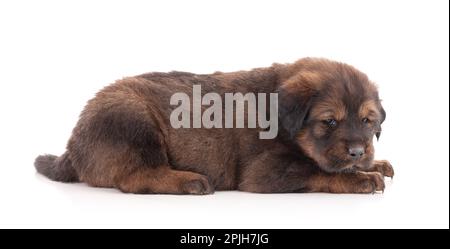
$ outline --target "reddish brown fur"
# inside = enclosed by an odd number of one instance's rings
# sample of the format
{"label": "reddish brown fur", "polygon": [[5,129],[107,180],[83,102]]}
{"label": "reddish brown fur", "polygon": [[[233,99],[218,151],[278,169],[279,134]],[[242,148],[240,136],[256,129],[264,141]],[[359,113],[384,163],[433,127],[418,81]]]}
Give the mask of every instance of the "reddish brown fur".
{"label": "reddish brown fur", "polygon": [[376,120],[381,119],[381,115],[379,109],[378,104],[376,101],[372,100],[368,100],[361,104],[359,111],[359,116],[360,118],[364,118],[366,117],[370,119],[371,120]]}
{"label": "reddish brown fur", "polygon": [[[100,91],[85,107],[69,141],[66,153],[60,157],[47,155],[37,157],[35,165],[38,171],[54,180],[63,181],[82,181],[93,186],[117,188],[126,193],[207,194],[217,190],[238,190],[263,193],[280,192],[306,192],[365,193],[384,189],[382,175],[393,176],[393,169],[387,161],[373,161],[372,137],[379,134],[384,116],[376,88],[363,73],[348,65],[323,59],[307,58],[292,64],[275,64],[271,67],[230,73],[216,73],[208,75],[198,75],[180,72],[145,74],[120,80]],[[258,93],[279,93],[280,131],[278,136],[271,140],[259,140],[258,135],[259,129],[175,129],[170,126],[169,117],[172,110],[177,107],[169,105],[170,98],[174,92],[184,92],[190,96],[194,85],[201,85],[203,93],[216,92],[223,97],[225,92]],[[365,147],[365,155],[359,161],[349,161],[347,148],[356,143]],[[332,130],[323,123],[335,119],[339,125]],[[360,123],[365,117],[371,120],[366,123]]]}

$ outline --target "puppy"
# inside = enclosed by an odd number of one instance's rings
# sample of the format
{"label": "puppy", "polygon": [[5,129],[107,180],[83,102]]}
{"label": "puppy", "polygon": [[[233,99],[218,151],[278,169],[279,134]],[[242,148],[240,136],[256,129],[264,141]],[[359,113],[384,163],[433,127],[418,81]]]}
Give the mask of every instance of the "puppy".
{"label": "puppy", "polygon": [[[347,193],[372,193],[385,190],[384,176],[392,177],[395,172],[388,161],[374,161],[373,137],[379,137],[386,114],[381,104],[376,87],[371,83],[366,75],[349,65],[324,59],[306,58],[291,64],[275,64],[270,67],[238,72],[201,75],[181,72],[161,73],[150,73],[123,79],[101,90],[85,107],[68,143],[66,152],[60,156],[44,155],[36,157],[35,166],[37,171],[55,181],[68,182],[83,182],[96,187],[116,188],[126,193],[147,194],[210,194],[217,190],[236,190],[261,193],[314,192]],[[207,128],[175,129],[170,124],[170,115],[176,106],[170,105],[171,96],[175,93],[191,94],[193,85],[200,85],[203,92],[214,92],[223,96],[226,92],[255,93],[278,93],[279,131],[275,139],[260,139],[258,135],[259,129],[245,128],[241,129]]]}

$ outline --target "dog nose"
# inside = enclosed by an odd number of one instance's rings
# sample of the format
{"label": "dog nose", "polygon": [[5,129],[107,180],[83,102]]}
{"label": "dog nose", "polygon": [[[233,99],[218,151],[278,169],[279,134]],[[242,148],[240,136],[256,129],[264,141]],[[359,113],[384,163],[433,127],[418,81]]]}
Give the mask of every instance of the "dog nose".
{"label": "dog nose", "polygon": [[365,150],[363,146],[353,146],[348,149],[348,152],[352,159],[356,160],[363,156],[365,152]]}

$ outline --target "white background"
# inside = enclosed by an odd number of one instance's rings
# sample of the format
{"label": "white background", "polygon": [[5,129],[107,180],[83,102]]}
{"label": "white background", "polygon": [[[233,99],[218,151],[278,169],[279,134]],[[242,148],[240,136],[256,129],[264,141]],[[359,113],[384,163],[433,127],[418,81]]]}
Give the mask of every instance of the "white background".
{"label": "white background", "polygon": [[[0,106],[1,110],[0,137],[0,227],[133,227],[166,228],[293,228],[403,227],[407,228],[430,227],[449,228],[449,22],[448,1],[441,0],[407,1],[215,1],[32,1],[0,1]],[[184,70],[199,73],[240,70],[270,65],[274,62],[291,62],[306,56],[325,57],[346,62],[367,73],[379,86],[387,116],[380,142],[376,144],[378,158],[391,160],[397,173],[393,181],[387,180],[386,193],[373,195],[283,194],[262,195],[236,192],[220,192],[210,196],[125,195],[115,190],[89,188],[82,184],[65,184],[52,182],[34,172],[33,162],[36,155],[44,153],[61,154],[85,102],[101,88],[117,79],[150,71]]]}

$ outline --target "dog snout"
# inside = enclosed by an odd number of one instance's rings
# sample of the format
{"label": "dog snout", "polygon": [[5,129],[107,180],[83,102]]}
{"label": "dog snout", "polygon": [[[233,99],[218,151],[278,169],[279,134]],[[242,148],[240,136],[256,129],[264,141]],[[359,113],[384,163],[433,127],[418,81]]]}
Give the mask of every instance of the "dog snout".
{"label": "dog snout", "polygon": [[363,146],[359,145],[354,145],[356,146],[350,146],[348,149],[348,153],[350,157],[354,160],[358,160],[359,159],[363,156],[365,152],[365,148]]}

